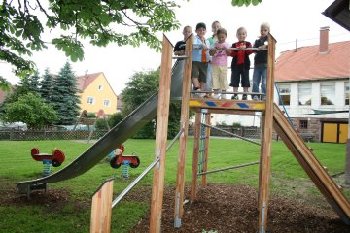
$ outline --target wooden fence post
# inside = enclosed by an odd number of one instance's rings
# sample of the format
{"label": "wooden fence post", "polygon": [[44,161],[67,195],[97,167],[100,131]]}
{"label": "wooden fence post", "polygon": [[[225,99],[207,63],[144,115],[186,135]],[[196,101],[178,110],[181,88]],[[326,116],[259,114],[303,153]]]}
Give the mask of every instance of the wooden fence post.
{"label": "wooden fence post", "polygon": [[91,208],[90,229],[90,233],[110,233],[111,225],[112,206],[113,190],[113,183],[114,179],[111,179],[104,182],[97,190],[94,194],[92,198]]}

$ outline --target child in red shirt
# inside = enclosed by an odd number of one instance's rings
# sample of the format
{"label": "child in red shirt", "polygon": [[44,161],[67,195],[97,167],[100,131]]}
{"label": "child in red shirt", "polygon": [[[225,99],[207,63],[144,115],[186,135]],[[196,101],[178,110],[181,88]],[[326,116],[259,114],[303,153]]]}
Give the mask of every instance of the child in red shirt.
{"label": "child in red shirt", "polygon": [[[249,56],[252,52],[252,50],[247,50],[247,48],[252,48],[252,44],[245,40],[247,36],[247,30],[243,27],[237,28],[236,36],[239,41],[231,45],[232,50],[229,50],[228,55],[232,56],[231,67],[231,81],[229,85],[233,87],[233,92],[236,93],[232,95],[231,99],[238,99],[237,93],[240,82],[243,89],[244,93],[248,92],[248,89],[250,86],[249,76],[250,62]],[[247,94],[242,94],[242,100],[247,100]]]}

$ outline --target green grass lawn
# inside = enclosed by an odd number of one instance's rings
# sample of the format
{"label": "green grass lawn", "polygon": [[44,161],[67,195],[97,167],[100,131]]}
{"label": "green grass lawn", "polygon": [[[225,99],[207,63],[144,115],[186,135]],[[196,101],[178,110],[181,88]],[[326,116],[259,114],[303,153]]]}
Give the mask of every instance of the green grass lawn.
{"label": "green grass lawn", "polygon": [[[90,219],[90,203],[92,195],[100,184],[108,178],[115,177],[114,188],[114,197],[118,194],[154,160],[155,140],[128,140],[125,144],[125,155],[132,154],[139,156],[141,163],[137,169],[129,169],[130,177],[128,181],[120,179],[121,169],[112,169],[107,161],[102,161],[84,174],[76,178],[62,182],[48,185],[50,190],[64,190],[69,194],[67,199],[63,203],[47,205],[40,205],[29,202],[6,202],[0,206],[0,223],[3,232],[24,232],[28,233],[35,232],[88,232]],[[14,191],[17,182],[40,178],[43,168],[43,163],[31,159],[30,150],[35,147],[39,148],[41,152],[50,152],[56,148],[65,152],[66,159],[60,168],[52,168],[54,172],[61,169],[72,161],[90,146],[84,142],[68,141],[34,141],[28,142],[0,141],[0,177],[1,193],[5,195]],[[272,147],[271,178],[271,190],[272,194],[288,196],[292,198],[304,198],[314,194],[310,198],[322,200],[322,196],[311,182],[294,157],[282,142],[274,142]],[[260,156],[260,146],[239,140],[217,139],[210,139],[208,170],[216,169],[251,162],[258,161]],[[113,210],[112,219],[112,232],[127,232],[145,213],[149,207],[150,199],[148,203],[136,201],[123,201]],[[312,148],[315,154],[322,164],[328,168],[330,174],[341,173],[344,169],[346,145],[342,144],[330,144],[312,143],[307,145]],[[208,175],[207,179],[209,183],[248,184],[257,187],[258,181],[259,165],[252,166]],[[178,148],[177,142],[168,152],[166,156],[166,168],[165,181],[166,185],[174,185],[176,181]],[[190,183],[193,142],[190,138],[187,148],[188,152],[186,164],[186,181]],[[150,173],[135,188],[152,185],[153,172]],[[349,190],[344,190],[345,194],[350,197]],[[6,201],[6,195],[1,198]]]}

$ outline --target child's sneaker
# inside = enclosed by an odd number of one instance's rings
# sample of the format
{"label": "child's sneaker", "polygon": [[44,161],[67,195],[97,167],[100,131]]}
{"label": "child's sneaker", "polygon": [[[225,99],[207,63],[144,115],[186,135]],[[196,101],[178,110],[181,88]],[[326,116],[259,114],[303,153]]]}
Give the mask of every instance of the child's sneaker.
{"label": "child's sneaker", "polygon": [[199,89],[195,90],[199,93],[196,93],[199,98],[203,98],[206,97],[206,93],[200,93],[201,91],[201,89]]}
{"label": "child's sneaker", "polygon": [[220,94],[214,94],[213,97],[215,99],[220,99]]}
{"label": "child's sneaker", "polygon": [[221,99],[227,99],[226,94],[221,94]]}
{"label": "child's sneaker", "polygon": [[259,101],[259,98],[256,94],[253,98],[254,101]]}
{"label": "child's sneaker", "polygon": [[242,95],[242,100],[247,100],[247,95],[245,94]]}
{"label": "child's sneaker", "polygon": [[238,100],[238,96],[239,95],[235,94],[231,96],[231,99],[234,100]]}

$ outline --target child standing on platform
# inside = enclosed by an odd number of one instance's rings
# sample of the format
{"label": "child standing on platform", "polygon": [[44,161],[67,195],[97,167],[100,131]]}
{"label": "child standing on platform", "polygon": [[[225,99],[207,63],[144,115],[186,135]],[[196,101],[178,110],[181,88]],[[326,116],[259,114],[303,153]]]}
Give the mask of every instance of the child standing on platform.
{"label": "child standing on platform", "polygon": [[[192,62],[192,77],[193,89],[198,91],[205,90],[205,86],[207,79],[207,74],[209,58],[209,41],[205,39],[206,29],[206,25],[201,22],[196,25],[195,33],[196,31],[196,37],[195,35],[193,39]],[[200,98],[201,97],[205,97],[205,93],[199,93]]]}
{"label": "child standing on platform", "polygon": [[217,35],[218,41],[214,43],[210,50],[210,55],[212,55],[212,72],[213,84],[214,96],[212,97],[219,99],[220,97],[219,93],[221,92],[221,99],[226,99],[226,95],[225,93],[228,86],[227,79],[227,49],[231,46],[226,42],[227,34],[227,30],[223,28],[219,28],[217,31]]}
{"label": "child standing on platform", "polygon": [[[221,26],[220,22],[216,20],[216,21],[213,22],[211,27],[212,29],[213,35],[209,38],[208,39],[210,46],[211,49],[217,41],[218,40],[217,35],[217,30],[222,27]],[[212,68],[211,61],[212,63],[212,58],[210,58],[210,62],[208,64],[207,80],[206,87],[207,90],[210,91],[212,90],[213,83],[212,72]]]}
{"label": "child standing on platform", "polygon": [[184,39],[180,41],[177,42],[174,48],[174,54],[178,56],[185,55],[186,42],[189,37],[191,36],[192,32],[192,27],[190,26],[185,26],[183,30]]}
{"label": "child standing on platform", "polygon": [[231,69],[231,80],[230,84],[233,88],[233,92],[236,93],[232,95],[231,99],[238,99],[237,90],[238,92],[239,82],[243,88],[244,93],[242,96],[242,100],[247,100],[247,94],[245,94],[250,86],[249,77],[250,61],[249,56],[253,51],[248,49],[252,47],[251,43],[245,40],[247,36],[247,30],[243,27],[237,28],[236,36],[239,41],[231,45],[232,50],[228,52],[228,55],[232,56]]}
{"label": "child standing on platform", "polygon": [[[258,48],[259,49],[256,53],[254,59],[254,63],[253,84],[253,88],[252,92],[257,93],[259,93],[259,88],[261,82],[261,90],[264,95],[262,99],[266,98],[265,97],[266,91],[266,86],[267,64],[267,49],[266,51],[267,45],[268,35],[270,31],[270,27],[268,23],[262,23],[260,29],[261,36],[256,40],[254,44],[254,48]],[[259,99],[258,95],[254,95],[253,98],[255,100],[259,100]]]}

